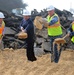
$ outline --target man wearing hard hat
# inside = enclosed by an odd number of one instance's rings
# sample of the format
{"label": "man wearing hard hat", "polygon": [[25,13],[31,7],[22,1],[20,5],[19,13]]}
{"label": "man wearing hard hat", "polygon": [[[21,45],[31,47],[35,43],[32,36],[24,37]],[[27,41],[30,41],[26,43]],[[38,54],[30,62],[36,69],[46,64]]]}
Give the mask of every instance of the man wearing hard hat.
{"label": "man wearing hard hat", "polygon": [[36,61],[37,60],[34,53],[34,26],[32,21],[30,17],[31,15],[32,14],[28,11],[26,9],[23,13],[23,19],[20,26],[21,26],[21,30],[22,32],[26,32],[28,36],[26,39],[27,47],[26,53],[27,57],[28,60],[34,62],[32,61]]}
{"label": "man wearing hard hat", "polygon": [[[47,27],[48,33],[48,35],[50,39],[51,48],[51,52],[52,54],[54,49],[54,56],[55,56],[53,61],[57,63],[59,58],[59,54],[57,49],[57,45],[55,44],[53,48],[53,43],[54,39],[61,37],[62,33],[62,30],[59,18],[57,14],[55,13],[55,9],[52,5],[47,8],[48,13],[47,20],[49,24]],[[52,56],[51,57],[52,59]]]}
{"label": "man wearing hard hat", "polygon": [[[53,6],[50,6],[47,8],[47,11],[48,11],[48,16],[47,16],[47,20],[49,24],[47,28],[48,29],[48,36],[49,36],[50,40],[51,41],[50,44],[51,44],[51,53],[53,53],[54,50],[54,59],[53,60],[54,62],[57,63],[59,59],[59,54],[57,49],[57,45],[55,44],[54,47],[53,47],[53,41],[54,41],[54,39],[61,37],[62,34],[62,28],[61,28],[60,20],[57,14],[55,13],[55,8]],[[52,56],[51,56],[51,59],[52,59]],[[53,49],[53,48],[55,48]]]}
{"label": "man wearing hard hat", "polygon": [[2,39],[4,35],[4,32],[5,24],[3,20],[3,18],[5,18],[3,13],[1,11],[0,13],[0,49],[3,50],[4,48],[3,42]]}
{"label": "man wearing hard hat", "polygon": [[74,45],[74,20],[70,25],[68,29],[67,28],[68,34],[69,37],[70,35],[71,41]]}

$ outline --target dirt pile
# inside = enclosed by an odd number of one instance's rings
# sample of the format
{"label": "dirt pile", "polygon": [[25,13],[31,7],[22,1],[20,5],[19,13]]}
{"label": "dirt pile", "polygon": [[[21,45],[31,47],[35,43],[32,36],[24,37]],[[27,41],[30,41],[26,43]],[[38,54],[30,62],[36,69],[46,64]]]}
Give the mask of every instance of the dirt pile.
{"label": "dirt pile", "polygon": [[61,57],[60,58],[59,63],[51,63],[50,58],[50,54],[41,55],[43,56],[41,57],[37,57],[38,60],[34,62],[27,61],[25,50],[25,49],[16,50],[6,49],[8,50],[0,51],[0,75],[74,75],[74,51],[72,50],[68,50],[62,51]]}

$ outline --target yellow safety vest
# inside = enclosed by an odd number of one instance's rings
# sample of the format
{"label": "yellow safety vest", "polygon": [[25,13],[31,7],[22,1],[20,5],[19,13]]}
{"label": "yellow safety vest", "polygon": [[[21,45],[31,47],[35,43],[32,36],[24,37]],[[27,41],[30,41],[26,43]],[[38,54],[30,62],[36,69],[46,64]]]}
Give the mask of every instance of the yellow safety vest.
{"label": "yellow safety vest", "polygon": [[[74,22],[72,22],[72,29],[74,33]],[[71,39],[71,40],[74,44],[74,35]]]}
{"label": "yellow safety vest", "polygon": [[0,28],[0,37],[1,39],[2,35],[5,25],[4,21],[2,21],[2,24]]}
{"label": "yellow safety vest", "polygon": [[[48,35],[51,36],[57,36],[62,34],[62,30],[60,22],[60,20],[57,20],[59,21],[54,24],[50,26],[48,26],[47,30],[48,28]],[[59,18],[57,14],[54,14],[51,18],[48,14],[47,19],[47,21],[49,22],[54,18],[52,17],[57,16]]]}

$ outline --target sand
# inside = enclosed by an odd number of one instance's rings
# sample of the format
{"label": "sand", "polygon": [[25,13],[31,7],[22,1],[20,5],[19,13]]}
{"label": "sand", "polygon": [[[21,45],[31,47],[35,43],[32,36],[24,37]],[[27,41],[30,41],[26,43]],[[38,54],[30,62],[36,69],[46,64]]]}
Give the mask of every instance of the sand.
{"label": "sand", "polygon": [[37,57],[37,61],[31,62],[27,60],[26,56],[25,49],[20,49],[16,50],[10,49],[6,49],[3,51],[0,50],[0,75],[74,75],[74,51],[72,50],[68,50],[62,51],[62,53],[60,59],[58,63],[53,63],[55,62],[51,63],[50,57],[50,53],[40,56],[42,57],[35,56]]}

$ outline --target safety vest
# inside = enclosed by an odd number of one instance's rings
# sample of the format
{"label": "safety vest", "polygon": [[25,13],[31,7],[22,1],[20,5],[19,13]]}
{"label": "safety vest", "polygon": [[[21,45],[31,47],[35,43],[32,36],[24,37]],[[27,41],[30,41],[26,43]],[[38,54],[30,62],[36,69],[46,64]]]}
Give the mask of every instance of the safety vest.
{"label": "safety vest", "polygon": [[0,37],[1,39],[2,35],[5,25],[4,21],[2,21],[2,25],[0,27]]}
{"label": "safety vest", "polygon": [[[57,20],[59,21],[54,24],[50,26],[48,26],[47,30],[48,28],[48,35],[51,36],[57,36],[62,34],[62,30],[60,22],[60,20]],[[59,18],[57,14],[54,14],[51,18],[48,14],[47,19],[47,21],[49,22],[55,17],[53,16],[57,16]]]}
{"label": "safety vest", "polygon": [[[72,22],[72,29],[74,33],[74,22]],[[71,40],[74,44],[74,36],[72,36]]]}

